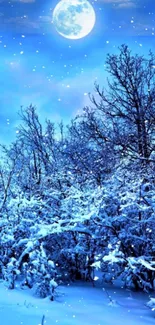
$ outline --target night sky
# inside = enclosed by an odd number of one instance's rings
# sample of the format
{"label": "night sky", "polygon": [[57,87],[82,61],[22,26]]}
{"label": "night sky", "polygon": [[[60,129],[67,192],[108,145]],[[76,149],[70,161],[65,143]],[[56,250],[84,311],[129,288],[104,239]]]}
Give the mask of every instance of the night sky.
{"label": "night sky", "polygon": [[96,23],[90,34],[83,38],[76,40],[72,40],[65,38],[58,34],[52,22],[52,12],[59,1],[45,0],[0,0],[0,143],[8,143],[14,139],[18,129],[19,121],[18,112],[21,106],[26,107],[32,104],[37,106],[38,113],[42,121],[48,118],[57,123],[63,119],[66,124],[72,118],[85,106],[89,104],[88,93],[93,91],[95,79],[99,82],[101,86],[106,85],[106,79],[107,75],[104,66],[107,53],[117,53],[120,45],[125,43],[136,53],[147,55],[151,48],[153,52],[155,48],[155,0],[106,0],[90,1],[96,13]]}

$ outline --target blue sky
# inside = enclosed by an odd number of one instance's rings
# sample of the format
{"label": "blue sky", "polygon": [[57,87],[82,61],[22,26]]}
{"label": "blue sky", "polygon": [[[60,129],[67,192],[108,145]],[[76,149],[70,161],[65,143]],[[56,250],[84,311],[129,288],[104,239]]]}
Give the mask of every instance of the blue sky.
{"label": "blue sky", "polygon": [[28,0],[0,0],[0,84],[1,88],[0,97],[0,142],[8,143],[14,139],[18,129],[19,121],[18,112],[21,105],[25,107],[32,103],[37,107],[41,120],[49,118],[56,123],[63,119],[66,124],[80,110],[89,103],[88,93],[93,91],[94,80],[98,80],[101,86],[106,84],[106,73],[104,65],[107,53],[116,53],[119,46],[123,43],[128,44],[134,53],[147,55],[149,49],[155,50],[155,3],[151,0],[106,0],[90,1],[96,13],[96,23],[91,33],[82,39],[76,40],[70,40],[65,38],[58,34],[52,23],[52,13],[58,1]]}

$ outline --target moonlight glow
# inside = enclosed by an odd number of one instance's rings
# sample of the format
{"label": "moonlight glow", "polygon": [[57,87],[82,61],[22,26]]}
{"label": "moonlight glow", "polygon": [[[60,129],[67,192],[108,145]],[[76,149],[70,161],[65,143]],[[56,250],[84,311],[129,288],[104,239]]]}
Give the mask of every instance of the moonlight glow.
{"label": "moonlight glow", "polygon": [[79,39],[84,37],[90,33],[94,26],[95,22],[95,13],[93,8],[91,4],[86,0],[61,0],[56,6],[53,12],[53,23],[56,29],[59,34],[66,38],[73,39]]}

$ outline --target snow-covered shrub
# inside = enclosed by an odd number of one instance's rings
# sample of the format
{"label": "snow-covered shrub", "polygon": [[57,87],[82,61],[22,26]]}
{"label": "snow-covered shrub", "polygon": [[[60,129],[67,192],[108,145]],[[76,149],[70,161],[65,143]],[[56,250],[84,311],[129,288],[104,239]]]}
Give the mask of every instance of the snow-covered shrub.
{"label": "snow-covered shrub", "polygon": [[141,256],[143,257],[133,258],[128,258],[128,263],[125,270],[123,275],[123,279],[125,283],[128,287],[133,287],[136,289],[143,289],[146,293],[150,290],[154,290],[155,267],[155,262],[153,261],[149,261],[149,258]]}
{"label": "snow-covered shrub", "polygon": [[55,280],[56,276],[56,272],[54,263],[53,262],[49,260],[49,261],[44,262],[44,264],[42,264],[42,269],[39,271],[38,269],[37,275],[35,280],[36,286],[35,284],[36,289],[35,291],[36,295],[37,295],[43,298],[47,296],[50,296],[51,300],[54,300],[55,292],[55,290],[58,285],[56,281]]}
{"label": "snow-covered shrub", "polygon": [[[21,281],[21,285],[23,288],[26,284],[30,289],[36,284],[37,294],[39,294],[39,287],[41,284],[40,295],[45,296],[50,294],[50,283],[51,279],[55,278],[56,273],[54,264],[47,255],[43,247],[43,239],[38,236],[38,229],[40,221],[35,226],[36,218],[37,218],[35,212],[36,201],[32,199],[28,206],[27,202],[26,205],[22,204],[20,208],[20,213],[22,212],[20,218],[16,219],[16,224],[13,226],[11,221],[6,220],[1,229],[1,234],[0,241],[1,245],[0,250],[1,270],[1,274],[2,278],[8,281],[9,287],[13,289],[15,286],[15,282],[17,279]],[[15,204],[13,212],[19,214],[19,206],[17,210],[15,210],[16,204]],[[30,219],[30,212],[32,212],[32,219]],[[48,288],[46,289],[47,285],[46,284],[48,281]],[[44,281],[46,277],[48,280]],[[26,213],[26,208],[27,210],[27,216]],[[44,290],[44,294],[42,293]],[[51,292],[52,295],[52,289]]]}
{"label": "snow-covered shrub", "polygon": [[108,180],[104,182],[102,200],[98,213],[92,220],[92,226],[94,222],[104,242],[98,241],[97,246],[102,245],[103,249],[101,255],[96,257],[96,261],[100,261],[101,270],[103,273],[103,279],[107,281],[112,281],[119,277],[124,281],[125,285],[146,291],[154,289],[155,262],[153,257],[155,253],[155,246],[153,246],[155,225],[154,218],[155,196],[154,197],[155,184],[152,176],[145,178],[143,174],[139,171],[139,178],[137,178],[135,172],[129,174],[126,168],[123,172],[118,169],[109,184]]}
{"label": "snow-covered shrub", "polygon": [[52,296],[51,284],[50,286],[51,279],[55,278],[57,273],[56,271],[54,262],[50,260],[49,259],[43,247],[44,246],[37,241],[35,242],[29,242],[27,246],[24,251],[20,257],[20,265],[24,259],[25,256],[27,256],[27,262],[24,262],[21,266],[21,271],[23,275],[23,279],[22,286],[26,285],[30,288],[35,287],[35,294],[41,297],[45,297],[51,294]]}
{"label": "snow-covered shrub", "polygon": [[16,259],[12,257],[10,260],[10,261],[7,265],[4,272],[4,278],[8,283],[8,288],[10,289],[14,289],[15,287],[15,281],[17,277],[20,273],[19,269],[18,271],[17,261]]}
{"label": "snow-covered shrub", "polygon": [[149,302],[147,302],[147,306],[150,308],[151,308],[152,311],[155,311],[155,298],[150,298]]}
{"label": "snow-covered shrub", "polygon": [[[65,281],[66,282],[78,279],[87,279],[86,273],[88,273],[88,269],[89,257],[89,247],[87,247],[87,234],[82,234],[78,232],[71,231],[67,231],[61,234],[50,235],[45,243],[45,246],[48,252],[49,251],[52,258],[55,262],[57,266],[59,280]],[[82,232],[82,227],[81,230]],[[84,274],[85,271],[85,276]]]}

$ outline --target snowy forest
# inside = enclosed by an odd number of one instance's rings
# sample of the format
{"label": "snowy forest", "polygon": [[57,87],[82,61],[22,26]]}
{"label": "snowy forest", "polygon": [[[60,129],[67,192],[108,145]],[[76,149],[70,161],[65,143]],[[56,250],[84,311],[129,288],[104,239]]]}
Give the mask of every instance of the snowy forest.
{"label": "snowy forest", "polygon": [[43,298],[50,296],[50,300],[55,300],[57,286],[72,283],[78,280],[91,282],[95,286],[95,271],[99,269],[103,282],[113,283],[118,278],[125,288],[148,293],[155,291],[155,56],[151,51],[147,57],[133,54],[126,45],[121,45],[118,54],[108,54],[106,61],[106,70],[108,74],[107,87],[95,83],[94,93],[89,95],[90,99],[90,106],[81,108],[81,112],[67,125],[61,123],[57,125],[45,117],[45,122],[41,123],[37,109],[33,104],[26,108],[22,107],[19,113],[21,122],[19,126],[15,141],[8,146],[1,144],[0,183],[0,276],[2,281],[6,282],[9,289],[14,289],[18,281],[21,288],[33,288],[36,296]]}

